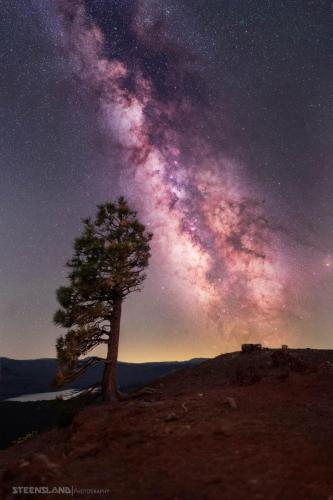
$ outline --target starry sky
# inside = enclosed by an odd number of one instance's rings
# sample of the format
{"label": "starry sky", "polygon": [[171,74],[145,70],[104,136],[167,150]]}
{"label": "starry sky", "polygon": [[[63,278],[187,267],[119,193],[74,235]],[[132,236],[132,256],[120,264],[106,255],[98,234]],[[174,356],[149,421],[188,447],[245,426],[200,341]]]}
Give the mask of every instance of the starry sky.
{"label": "starry sky", "polygon": [[80,233],[82,218],[94,213],[95,205],[124,194],[154,235],[151,262],[144,290],[127,298],[123,312],[120,359],[128,361],[165,360],[209,356],[237,349],[242,342],[260,342],[272,346],[282,344],[333,348],[333,291],[332,48],[332,3],[322,0],[2,0],[0,23],[0,114],[0,235],[0,355],[18,358],[55,357],[55,339],[63,332],[51,323],[56,306],[55,289],[66,282],[65,262],[71,255],[73,238]]}

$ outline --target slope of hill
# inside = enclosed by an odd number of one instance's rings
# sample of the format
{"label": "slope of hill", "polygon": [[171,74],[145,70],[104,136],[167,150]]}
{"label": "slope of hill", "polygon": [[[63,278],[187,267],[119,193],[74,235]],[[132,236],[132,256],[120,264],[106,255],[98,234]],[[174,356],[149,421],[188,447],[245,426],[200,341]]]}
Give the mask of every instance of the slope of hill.
{"label": "slope of hill", "polygon": [[[0,400],[27,394],[47,392],[51,390],[51,384],[57,369],[57,360],[51,358],[28,360],[17,360],[6,358],[0,358]],[[198,359],[188,360],[190,361],[178,362],[162,362],[134,363],[118,362],[118,376],[119,384],[121,389],[128,389],[132,387],[138,387],[166,374],[189,365],[199,363],[204,360]],[[92,385],[100,381],[102,376],[103,364],[101,363],[88,369],[84,376],[72,383],[65,386],[64,389],[72,388],[77,389],[81,389]]]}
{"label": "slope of hill", "polygon": [[286,352],[278,350],[265,350],[257,353],[248,354],[236,353],[224,355],[198,365],[176,372],[153,384],[151,394],[125,401],[114,406],[102,403],[91,406],[79,413],[70,427],[45,433],[25,443],[10,448],[0,453],[0,472],[4,498],[11,493],[11,485],[66,485],[74,490],[74,498],[84,498],[77,489],[85,488],[109,491],[104,497],[122,500],[178,499],[190,500],[251,499],[330,499],[333,494],[333,404],[333,351],[299,350]]}

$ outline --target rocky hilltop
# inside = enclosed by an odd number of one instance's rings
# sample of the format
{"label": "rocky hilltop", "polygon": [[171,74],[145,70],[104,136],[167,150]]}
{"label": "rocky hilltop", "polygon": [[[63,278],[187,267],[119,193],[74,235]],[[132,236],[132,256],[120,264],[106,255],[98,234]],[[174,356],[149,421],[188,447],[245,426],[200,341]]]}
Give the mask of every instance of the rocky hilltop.
{"label": "rocky hilltop", "polygon": [[[149,500],[154,499],[204,500],[217,499],[333,499],[333,351],[321,350],[278,350],[267,349],[253,352],[225,354],[196,366],[186,368],[157,381],[146,390],[115,406],[99,403],[88,407],[77,416],[69,428],[55,429],[0,453],[0,470],[3,498],[11,498],[13,485],[67,486],[67,488],[109,490],[104,496],[97,493],[90,498],[135,499]],[[88,498],[85,494],[75,491],[74,498]]]}

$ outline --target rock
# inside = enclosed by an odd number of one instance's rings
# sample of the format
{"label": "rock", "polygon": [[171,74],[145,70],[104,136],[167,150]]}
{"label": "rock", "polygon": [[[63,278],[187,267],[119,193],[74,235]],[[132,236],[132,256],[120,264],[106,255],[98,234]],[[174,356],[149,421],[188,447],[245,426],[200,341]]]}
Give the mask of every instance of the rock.
{"label": "rock", "polygon": [[151,387],[143,387],[145,388],[141,389],[141,393],[150,394],[157,394],[158,392],[157,390]]}
{"label": "rock", "polygon": [[138,390],[135,392],[126,395],[121,399],[124,400],[131,400],[147,396],[157,396],[162,393],[160,392],[155,389],[151,387],[142,387],[144,388]]}
{"label": "rock", "polygon": [[179,418],[176,413],[171,413],[167,415],[165,419],[165,422],[169,422],[178,420]]}
{"label": "rock", "polygon": [[227,397],[224,402],[224,406],[228,407],[235,410],[238,408],[236,401],[233,397]]}
{"label": "rock", "polygon": [[43,453],[34,453],[19,462],[8,467],[4,470],[0,478],[1,489],[0,494],[1,498],[12,498],[8,495],[11,490],[12,485],[30,486],[45,485],[55,480],[60,474],[60,468],[58,464],[52,461]]}
{"label": "rock", "polygon": [[22,470],[28,470],[32,473],[41,474],[48,477],[51,476],[55,476],[59,474],[59,469],[58,465],[50,460],[45,454],[41,453],[36,453],[32,455],[27,459],[23,460],[19,463],[19,468]]}
{"label": "rock", "polygon": [[140,408],[159,408],[164,405],[164,403],[163,401],[159,401],[144,399],[146,400],[140,401],[138,404],[136,401],[135,406],[135,407]]}
{"label": "rock", "polygon": [[227,437],[231,436],[233,432],[232,425],[228,422],[222,422],[221,424],[214,429],[213,434],[216,435],[220,435],[227,436]]}

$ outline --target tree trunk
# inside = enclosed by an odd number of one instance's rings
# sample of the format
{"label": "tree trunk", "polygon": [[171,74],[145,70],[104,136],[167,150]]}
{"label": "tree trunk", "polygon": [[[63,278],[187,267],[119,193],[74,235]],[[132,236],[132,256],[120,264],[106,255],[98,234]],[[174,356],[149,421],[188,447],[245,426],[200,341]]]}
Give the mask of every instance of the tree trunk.
{"label": "tree trunk", "polygon": [[117,366],[118,352],[120,328],[122,301],[121,299],[114,303],[114,307],[110,321],[110,325],[111,329],[108,344],[108,350],[105,364],[102,387],[102,396],[104,401],[110,402],[118,400],[117,379]]}

